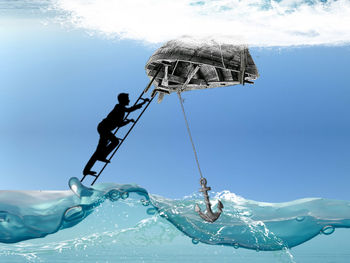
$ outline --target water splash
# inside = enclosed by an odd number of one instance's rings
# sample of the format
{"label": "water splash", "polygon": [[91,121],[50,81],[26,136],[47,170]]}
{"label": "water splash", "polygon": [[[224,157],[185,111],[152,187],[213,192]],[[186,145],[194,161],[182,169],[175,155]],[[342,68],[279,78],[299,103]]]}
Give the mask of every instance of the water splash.
{"label": "water splash", "polygon": [[[291,202],[273,204],[247,200],[227,191],[219,193],[212,197],[214,208],[220,198],[225,208],[220,218],[214,223],[209,223],[202,220],[194,210],[195,204],[203,205],[203,201],[195,195],[179,200],[168,199],[155,195],[149,195],[145,189],[135,185],[99,184],[92,188],[84,187],[77,178],[70,178],[69,185],[72,191],[0,191],[0,242],[7,243],[14,243],[24,240],[44,237],[60,230],[74,226],[83,220],[100,206],[106,199],[115,202],[126,202],[135,209],[139,209],[133,204],[136,202],[146,209],[145,217],[149,215],[160,215],[141,220],[135,227],[114,233],[108,232],[104,235],[116,237],[132,231],[147,233],[141,240],[151,239],[157,233],[144,231],[152,225],[161,226],[165,219],[186,235],[191,238],[193,244],[204,243],[214,245],[224,245],[236,248],[246,248],[258,251],[271,250],[285,250],[298,245],[314,237],[320,233],[328,235],[333,233],[335,228],[350,228],[350,202],[317,198],[302,199]],[[163,237],[175,235],[162,228],[158,231]],[[94,235],[91,239],[99,238]]]}

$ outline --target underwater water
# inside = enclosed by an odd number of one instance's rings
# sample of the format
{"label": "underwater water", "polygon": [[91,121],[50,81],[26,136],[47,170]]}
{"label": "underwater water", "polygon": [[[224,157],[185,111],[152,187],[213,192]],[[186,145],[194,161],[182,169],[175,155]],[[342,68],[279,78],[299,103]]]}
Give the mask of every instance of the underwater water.
{"label": "underwater water", "polygon": [[[348,232],[337,233],[337,252],[331,249],[334,244],[335,228],[350,228],[350,202],[346,201],[311,198],[282,203],[265,203],[248,200],[226,191],[211,196],[213,207],[220,199],[224,206],[223,213],[215,223],[204,222],[194,210],[195,204],[204,205],[201,196],[196,194],[177,200],[167,199],[163,197],[149,194],[147,190],[136,185],[121,185],[109,183],[98,184],[92,188],[84,187],[77,178],[71,178],[69,182],[71,190],[63,191],[0,191],[0,259],[9,262],[113,262],[117,259],[122,262],[189,262],[197,259],[206,262],[212,262],[218,259],[222,262],[298,262],[293,247],[305,242],[301,247],[302,262],[348,262],[350,249],[345,242],[339,242],[339,238],[347,239]],[[321,234],[325,239],[321,241],[327,244],[329,254],[323,255],[318,244],[317,253],[305,254],[305,245],[313,241],[307,241]]]}

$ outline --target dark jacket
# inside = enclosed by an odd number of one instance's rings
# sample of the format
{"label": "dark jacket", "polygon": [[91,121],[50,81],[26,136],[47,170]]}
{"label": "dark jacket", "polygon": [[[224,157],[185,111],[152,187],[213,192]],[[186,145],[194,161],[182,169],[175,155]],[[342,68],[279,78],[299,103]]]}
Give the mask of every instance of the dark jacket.
{"label": "dark jacket", "polygon": [[114,108],[108,115],[108,116],[99,123],[99,127],[103,129],[106,129],[111,131],[118,127],[121,127],[129,123],[128,121],[124,121],[125,113],[127,112],[131,112],[142,107],[142,103],[128,108],[122,105],[118,104],[117,104]]}

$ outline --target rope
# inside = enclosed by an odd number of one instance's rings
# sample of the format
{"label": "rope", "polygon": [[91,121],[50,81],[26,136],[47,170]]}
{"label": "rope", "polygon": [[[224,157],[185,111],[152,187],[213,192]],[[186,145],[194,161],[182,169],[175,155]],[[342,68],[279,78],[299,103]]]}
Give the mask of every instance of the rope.
{"label": "rope", "polygon": [[189,125],[185,112],[182,100],[181,93],[179,92],[177,92],[179,99],[182,110],[186,124],[187,129],[190,139],[192,146],[196,161],[199,172],[201,179],[203,178],[202,172],[201,171],[197,154],[195,147],[190,130]]}
{"label": "rope", "polygon": [[220,48],[221,58],[224,69],[226,69],[226,65],[225,67],[222,51],[221,44],[218,42]]}

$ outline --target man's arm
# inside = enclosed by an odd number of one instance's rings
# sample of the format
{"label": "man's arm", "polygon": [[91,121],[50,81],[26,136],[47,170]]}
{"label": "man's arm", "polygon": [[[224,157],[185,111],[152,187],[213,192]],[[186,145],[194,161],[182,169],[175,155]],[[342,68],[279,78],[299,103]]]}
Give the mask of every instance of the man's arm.
{"label": "man's arm", "polygon": [[125,111],[128,112],[132,112],[136,110],[141,108],[145,103],[149,101],[149,99],[143,99],[143,102],[129,108],[126,108],[125,106]]}
{"label": "man's arm", "polygon": [[135,122],[135,120],[133,119],[127,119],[126,121],[122,121],[124,122],[120,124],[119,127],[122,127],[130,123],[131,122]]}

